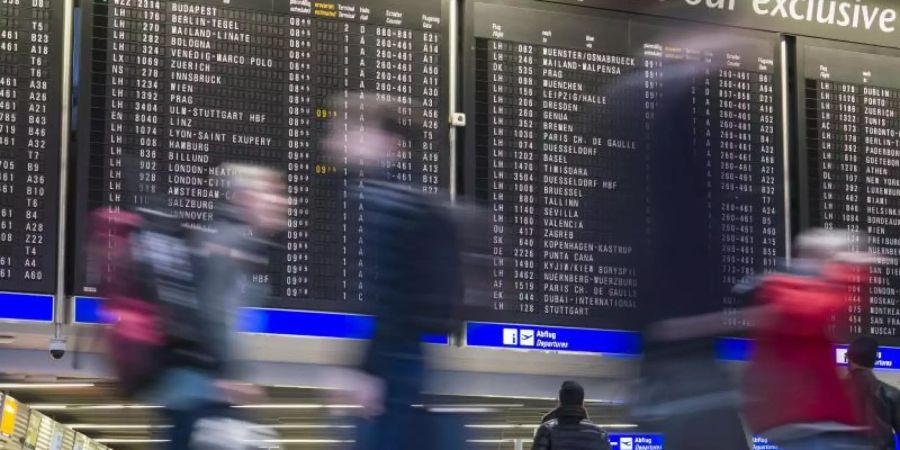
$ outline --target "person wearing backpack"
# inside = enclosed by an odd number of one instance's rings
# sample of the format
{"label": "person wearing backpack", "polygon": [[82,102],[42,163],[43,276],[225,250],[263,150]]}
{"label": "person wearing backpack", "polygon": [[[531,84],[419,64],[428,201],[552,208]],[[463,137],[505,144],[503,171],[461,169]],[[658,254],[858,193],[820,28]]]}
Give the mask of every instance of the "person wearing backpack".
{"label": "person wearing backpack", "polygon": [[878,379],[875,375],[873,369],[879,358],[879,347],[877,341],[870,337],[861,337],[853,341],[849,347],[847,355],[849,370],[847,378],[848,388],[854,397],[858,410],[865,419],[869,427],[869,437],[873,444],[875,450],[892,450],[896,449],[895,438],[896,431],[900,431],[900,390]]}
{"label": "person wearing backpack", "polygon": [[104,308],[112,323],[107,334],[107,343],[122,393],[128,397],[163,406],[163,413],[172,426],[167,449],[178,450],[190,448],[196,423],[207,417],[229,417],[230,406],[258,395],[258,390],[237,380],[242,377],[235,336],[240,308],[260,303],[268,289],[251,282],[252,275],[266,270],[268,245],[262,237],[281,231],[286,223],[284,189],[278,174],[268,169],[227,164],[216,172],[228,177],[229,195],[219,204],[209,232],[185,226],[166,206],[161,196],[143,198],[120,209],[104,208],[94,214],[94,250],[108,248],[105,256],[93,260],[106,262],[107,269],[102,277],[100,293],[107,298]]}
{"label": "person wearing backpack", "polygon": [[[173,425],[169,449],[176,450],[199,447],[210,449],[209,445],[191,445],[198,442],[218,442],[215,437],[197,435],[195,425],[207,419],[226,419],[223,423],[231,423],[227,419],[235,418],[230,406],[253,400],[262,394],[256,387],[240,381],[248,376],[240,363],[240,349],[237,332],[241,308],[260,306],[268,295],[269,286],[252,282],[253,274],[265,274],[268,270],[269,252],[273,249],[272,240],[287,224],[285,187],[278,173],[267,168],[235,164],[225,164],[216,171],[226,178],[229,195],[218,207],[209,231],[196,230],[191,236],[191,246],[195,252],[196,293],[200,312],[200,323],[195,328],[204,343],[205,356],[210,360],[203,366],[173,367],[151,395],[167,399],[167,413]],[[207,430],[216,430],[214,426],[206,426]]]}
{"label": "person wearing backpack", "polygon": [[542,422],[535,434],[532,450],[609,450],[611,447],[607,433],[589,420],[587,412],[583,404],[585,395],[583,387],[579,383],[572,381],[567,381],[562,384],[559,394],[559,406],[543,417]]}

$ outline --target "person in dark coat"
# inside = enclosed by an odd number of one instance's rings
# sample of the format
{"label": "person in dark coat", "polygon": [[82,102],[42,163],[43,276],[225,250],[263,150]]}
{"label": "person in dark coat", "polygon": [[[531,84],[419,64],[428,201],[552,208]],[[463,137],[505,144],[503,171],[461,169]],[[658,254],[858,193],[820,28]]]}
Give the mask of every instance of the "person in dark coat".
{"label": "person in dark coat", "polygon": [[[346,167],[348,210],[358,211],[359,235],[358,242],[362,265],[358,287],[362,300],[373,308],[375,319],[374,334],[353,382],[353,401],[363,406],[357,430],[356,448],[370,450],[385,450],[462,448],[463,428],[447,433],[449,418],[441,420],[412,405],[422,403],[421,395],[429,378],[422,341],[429,334],[448,334],[454,331],[453,309],[461,294],[460,266],[455,227],[448,210],[438,197],[424,193],[423,188],[396,170],[399,154],[422,138],[423,129],[411,117],[399,115],[397,104],[376,99],[376,93],[355,92],[332,99],[332,107],[335,112],[324,146],[334,164]],[[451,444],[436,436],[453,436],[458,440]]]}
{"label": "person in dark coat", "polygon": [[589,420],[587,412],[583,404],[585,395],[581,385],[573,381],[565,381],[562,386],[559,393],[559,406],[542,418],[542,423],[535,433],[532,450],[610,450],[610,443],[607,433]]}
{"label": "person in dark coat", "polygon": [[849,365],[849,374],[847,379],[850,391],[853,395],[861,415],[869,427],[869,435],[875,450],[895,450],[895,434],[900,428],[900,390],[877,379],[873,371],[878,358],[879,349],[877,341],[869,337],[862,337],[857,339],[850,345],[847,356]]}

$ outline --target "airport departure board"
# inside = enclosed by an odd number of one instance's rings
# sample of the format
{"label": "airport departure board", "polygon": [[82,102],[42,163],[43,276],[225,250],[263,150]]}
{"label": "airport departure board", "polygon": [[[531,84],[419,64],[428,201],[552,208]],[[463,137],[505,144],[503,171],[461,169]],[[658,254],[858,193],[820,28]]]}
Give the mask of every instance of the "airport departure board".
{"label": "airport departure board", "polygon": [[60,138],[63,30],[64,3],[59,0],[0,0],[0,291],[54,293],[56,282]]}
{"label": "airport departure board", "polygon": [[[895,260],[900,254],[900,100],[900,80],[896,79],[900,64],[900,53],[891,54],[849,45],[811,41],[799,47],[801,87],[801,114],[804,127],[808,177],[811,225],[827,228],[856,230],[868,233],[872,250]],[[900,299],[897,294],[900,286],[900,273],[894,264],[873,266],[866,293],[861,287],[854,293],[850,307],[850,332],[854,335],[871,335],[883,343],[900,344]]]}
{"label": "airport departure board", "polygon": [[561,5],[543,7],[534,3],[477,1],[468,12],[467,111],[472,116],[467,136],[467,190],[487,205],[491,215],[492,281],[490,301],[477,306],[494,311],[493,317],[532,323],[570,324],[636,329],[651,317],[674,316],[741,307],[741,300],[730,294],[731,287],[746,275],[773,269],[785,246],[783,160],[779,128],[780,116],[777,41],[772,35],[683,23]]}
{"label": "airport departure board", "polygon": [[[87,212],[103,206],[119,206],[134,199],[123,198],[124,179],[137,180],[136,200],[159,194],[185,223],[202,226],[214,219],[216,202],[227,194],[216,169],[222,162],[235,161],[273,166],[286,173],[290,203],[287,237],[268,274],[260,274],[255,281],[270,284],[285,306],[351,311],[362,303],[360,247],[363,235],[355,177],[346,161],[333,161],[319,149],[329,120],[342,120],[328,103],[330,98],[366,95],[394,102],[403,116],[422,125],[422,133],[403,142],[394,172],[395,179],[427,192],[445,191],[448,186],[446,60],[448,45],[442,0],[311,1],[305,0],[95,0],[84,3],[82,95],[79,165],[79,235],[84,237]],[[83,247],[77,255],[75,290],[83,294],[95,293],[95,281]],[[136,158],[136,171],[123,173],[123,158]]]}

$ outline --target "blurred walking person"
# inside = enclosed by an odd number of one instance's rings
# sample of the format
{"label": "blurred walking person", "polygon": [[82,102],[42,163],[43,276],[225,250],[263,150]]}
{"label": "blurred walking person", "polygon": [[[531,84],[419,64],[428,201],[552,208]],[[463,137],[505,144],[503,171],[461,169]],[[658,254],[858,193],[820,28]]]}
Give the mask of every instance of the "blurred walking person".
{"label": "blurred walking person", "polygon": [[869,337],[862,337],[857,339],[850,345],[847,355],[849,367],[848,381],[859,411],[869,428],[869,436],[875,450],[892,450],[896,449],[895,435],[900,429],[900,390],[876,378],[873,370],[879,358],[879,349],[877,341]]}
{"label": "blurred walking person", "polygon": [[657,151],[649,167],[650,199],[654,212],[646,230],[654,238],[636,246],[646,245],[647,262],[642,268],[650,282],[644,285],[639,316],[643,342],[640,375],[631,403],[631,419],[643,429],[664,434],[666,450],[751,450],[750,440],[741,417],[740,389],[727,369],[716,357],[716,337],[737,332],[732,316],[723,309],[721,283],[710,283],[710,275],[720,273],[721,256],[709,242],[708,212],[710,196],[719,195],[707,184],[708,158],[693,142],[690,108],[695,80],[709,68],[688,60],[670,66],[662,72],[659,80],[666,98],[653,123],[652,144]]}
{"label": "blurred walking person", "polygon": [[[126,203],[121,210],[109,208],[95,212],[93,251],[99,274],[100,294],[107,298],[104,309],[113,319],[106,341],[122,393],[129,397],[164,407],[163,413],[173,426],[167,448],[178,450],[191,448],[191,441],[201,442],[205,437],[194,435],[195,425],[204,418],[229,416],[229,406],[255,395],[255,388],[237,381],[240,376],[235,336],[240,307],[260,302],[267,288],[250,282],[252,274],[266,271],[268,246],[261,237],[280,231],[286,219],[284,189],[278,174],[267,169],[227,164],[219,171],[228,175],[229,195],[218,207],[209,232],[185,226],[166,204],[162,196],[140,194],[133,179],[127,182]],[[193,447],[210,448],[206,444]]]}
{"label": "blurred walking person", "polygon": [[446,209],[435,197],[424,194],[418,184],[398,180],[397,164],[404,163],[397,156],[405,149],[416,155],[421,149],[412,148],[424,133],[421,125],[399,113],[399,105],[384,101],[376,101],[376,93],[355,92],[333,97],[331,105],[335,113],[329,124],[329,136],[323,143],[332,160],[346,167],[354,201],[362,211],[363,296],[375,309],[375,330],[354,385],[356,400],[363,404],[363,419],[357,429],[357,449],[384,450],[462,448],[462,443],[451,444],[440,436],[463,437],[463,428],[449,430],[450,416],[441,421],[412,405],[422,403],[422,392],[429,378],[422,341],[427,334],[447,334],[454,331],[453,309],[460,295],[459,260],[455,229]]}
{"label": "blurred walking person", "polygon": [[532,450],[610,450],[609,438],[606,432],[597,425],[590,421],[584,403],[585,394],[582,386],[575,381],[567,381],[562,384],[559,394],[559,406],[542,418],[542,423],[536,431],[533,443]]}
{"label": "blurred walking person", "polygon": [[784,450],[845,450],[870,449],[864,433],[866,429],[840,376],[835,356],[832,320],[837,317],[839,327],[846,322],[851,296],[861,296],[866,290],[867,268],[876,259],[866,251],[865,236],[844,231],[813,229],[798,236],[794,259],[786,271],[764,276],[753,290],[754,308],[747,312],[754,325],[754,346],[752,358],[745,374],[746,402],[746,417],[754,433],[765,437]]}
{"label": "blurred walking person", "polygon": [[[172,367],[153,394],[157,402],[162,397],[166,413],[173,425],[169,450],[227,448],[241,449],[240,440],[246,437],[249,430],[238,421],[229,406],[249,402],[261,395],[256,387],[243,381],[249,376],[240,363],[241,354],[238,339],[238,325],[242,307],[261,306],[268,294],[269,286],[251,281],[254,274],[266,274],[273,240],[286,228],[286,189],[278,172],[264,167],[238,164],[224,164],[217,171],[217,176],[225,178],[228,194],[218,206],[209,231],[195,230],[191,237],[191,247],[195,252],[195,268],[200,321],[195,327],[204,345],[206,362],[202,367]],[[214,419],[226,419],[217,423]]]}

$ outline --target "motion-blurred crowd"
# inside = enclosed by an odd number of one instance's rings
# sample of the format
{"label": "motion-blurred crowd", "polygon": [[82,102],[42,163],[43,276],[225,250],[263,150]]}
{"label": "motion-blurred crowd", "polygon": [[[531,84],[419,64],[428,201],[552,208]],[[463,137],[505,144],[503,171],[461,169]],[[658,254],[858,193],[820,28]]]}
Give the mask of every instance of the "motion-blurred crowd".
{"label": "motion-blurred crowd", "polygon": [[[871,265],[883,263],[868,251],[864,234],[816,229],[798,236],[792,261],[778,271],[745,280],[734,289],[750,306],[736,313],[708,312],[690,317],[661,317],[646,329],[642,367],[631,406],[633,418],[645,430],[664,433],[667,450],[750,450],[752,435],[765,437],[784,450],[893,450],[894,432],[900,425],[900,392],[876,379],[872,370],[878,358],[877,342],[861,338],[849,349],[849,371],[840,370],[834,355],[850,305],[861,303]],[[253,274],[264,273],[279,234],[286,228],[288,197],[278,170],[229,162],[215,171],[228,189],[210,224],[200,227],[185,225],[159,196],[142,191],[138,182],[129,183],[122,207],[94,212],[92,251],[110,325],[106,340],[123,395],[163,403],[165,416],[173,426],[166,446],[171,449],[249,448],[266,439],[264,428],[245,426],[253,418],[239,416],[231,406],[259,400],[262,392],[244,381],[236,335],[241,307],[260,305],[267,297],[266,285],[253,282]],[[332,160],[348,169],[350,194],[361,202],[365,226],[364,283],[377,308],[375,333],[357,370],[345,374],[353,388],[343,396],[360,405],[355,448],[377,450],[434,450],[466,448],[462,419],[418,409],[429,374],[421,342],[422,335],[457,331],[454,310],[465,288],[457,215],[439,199],[393,181],[392,166],[399,149],[422,131],[398,114],[396,105],[375,100],[374,94],[354,93],[334,98],[331,133],[322,146]],[[537,424],[533,450],[609,450],[607,433],[590,422],[583,404],[585,392],[577,382],[565,382],[559,394],[559,406]],[[747,332],[753,339],[752,356],[737,384],[734,375],[718,364],[713,353],[716,335]],[[742,323],[745,329],[723,326],[727,323]]]}

